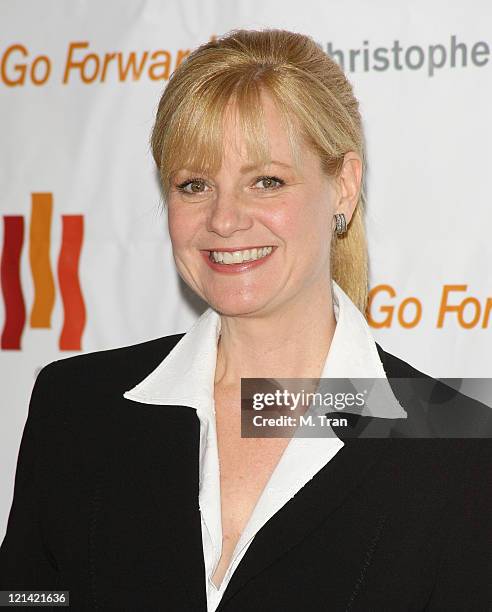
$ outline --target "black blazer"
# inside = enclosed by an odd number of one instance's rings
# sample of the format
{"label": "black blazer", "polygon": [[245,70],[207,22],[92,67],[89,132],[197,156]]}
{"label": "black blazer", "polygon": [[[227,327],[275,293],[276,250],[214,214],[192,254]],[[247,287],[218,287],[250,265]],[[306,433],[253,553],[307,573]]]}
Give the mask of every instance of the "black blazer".
{"label": "black blazer", "polygon": [[[70,590],[70,610],[206,612],[205,582],[198,497],[199,477],[199,421],[193,408],[141,404],[121,397],[155,368],[184,334],[177,334],[133,346],[72,357],[47,365],[36,379],[19,454],[13,502],[0,555],[0,589]],[[376,419],[355,418],[349,431],[339,430],[346,445],[258,532],[231,579],[217,612],[346,611],[379,612],[492,610],[492,565],[491,444],[489,439],[406,439],[405,424],[378,418],[392,437],[367,440],[358,435]],[[398,390],[401,405],[436,436],[448,426],[441,402],[450,390],[376,345],[388,376],[426,379],[430,393]],[[451,408],[463,415],[473,414],[491,434],[490,414],[482,404],[456,393]]]}

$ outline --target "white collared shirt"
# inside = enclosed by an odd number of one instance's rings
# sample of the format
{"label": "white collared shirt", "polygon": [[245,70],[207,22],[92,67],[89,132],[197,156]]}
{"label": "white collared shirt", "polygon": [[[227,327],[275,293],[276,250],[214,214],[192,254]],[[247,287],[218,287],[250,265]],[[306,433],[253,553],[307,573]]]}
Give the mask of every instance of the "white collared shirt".
{"label": "white collared shirt", "polygon": [[[220,315],[209,307],[159,365],[145,379],[124,394],[125,399],[152,404],[186,406],[195,408],[200,422],[200,467],[199,506],[201,511],[203,548],[208,612],[215,611],[234,572],[259,529],[327,464],[345,444],[337,436],[305,438],[292,437],[267,483],[237,544],[219,589],[211,579],[220,559],[222,550],[222,530],[219,463],[215,414],[214,388],[217,346],[221,328]],[[367,322],[360,311],[336,282],[332,281],[333,306],[337,324],[320,378],[387,378]],[[389,385],[384,417],[399,418],[407,415],[391,391]]]}

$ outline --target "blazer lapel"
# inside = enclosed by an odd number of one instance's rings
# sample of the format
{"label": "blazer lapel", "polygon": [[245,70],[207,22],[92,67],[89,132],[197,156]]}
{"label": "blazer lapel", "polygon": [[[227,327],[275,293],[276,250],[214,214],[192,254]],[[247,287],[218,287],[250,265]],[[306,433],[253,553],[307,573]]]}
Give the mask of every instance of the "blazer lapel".
{"label": "blazer lapel", "polygon": [[339,507],[354,488],[363,480],[367,473],[385,454],[389,448],[390,440],[372,439],[370,440],[347,440],[344,447],[310,481],[259,530],[250,546],[233,574],[219,605],[217,612],[251,579],[300,542],[335,510]]}

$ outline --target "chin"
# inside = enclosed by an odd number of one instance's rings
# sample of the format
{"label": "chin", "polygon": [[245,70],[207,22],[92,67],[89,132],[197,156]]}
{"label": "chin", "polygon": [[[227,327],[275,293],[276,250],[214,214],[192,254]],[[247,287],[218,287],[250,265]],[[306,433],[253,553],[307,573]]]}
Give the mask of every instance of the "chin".
{"label": "chin", "polygon": [[237,316],[253,314],[260,311],[264,308],[265,304],[264,300],[260,301],[256,298],[241,300],[241,296],[237,294],[233,295],[232,294],[226,298],[212,299],[208,301],[211,307],[219,313],[225,316]]}

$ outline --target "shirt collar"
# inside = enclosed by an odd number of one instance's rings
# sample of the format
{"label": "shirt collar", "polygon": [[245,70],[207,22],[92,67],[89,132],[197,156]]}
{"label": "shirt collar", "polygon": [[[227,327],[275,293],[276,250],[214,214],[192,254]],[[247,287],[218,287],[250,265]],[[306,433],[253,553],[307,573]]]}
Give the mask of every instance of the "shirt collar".
{"label": "shirt collar", "polygon": [[[158,366],[143,380],[124,394],[124,398],[142,403],[185,406],[196,408],[210,408],[213,400],[217,347],[221,329],[220,315],[210,306],[183,336]],[[384,392],[384,401],[378,401],[377,411],[373,410],[372,415],[387,418],[405,418],[406,413],[394,395],[387,380],[385,371],[367,321],[349,297],[336,282],[332,279],[332,289],[334,313],[337,323],[328,354],[320,378],[352,378],[385,379]],[[381,400],[381,386],[377,400]]]}

